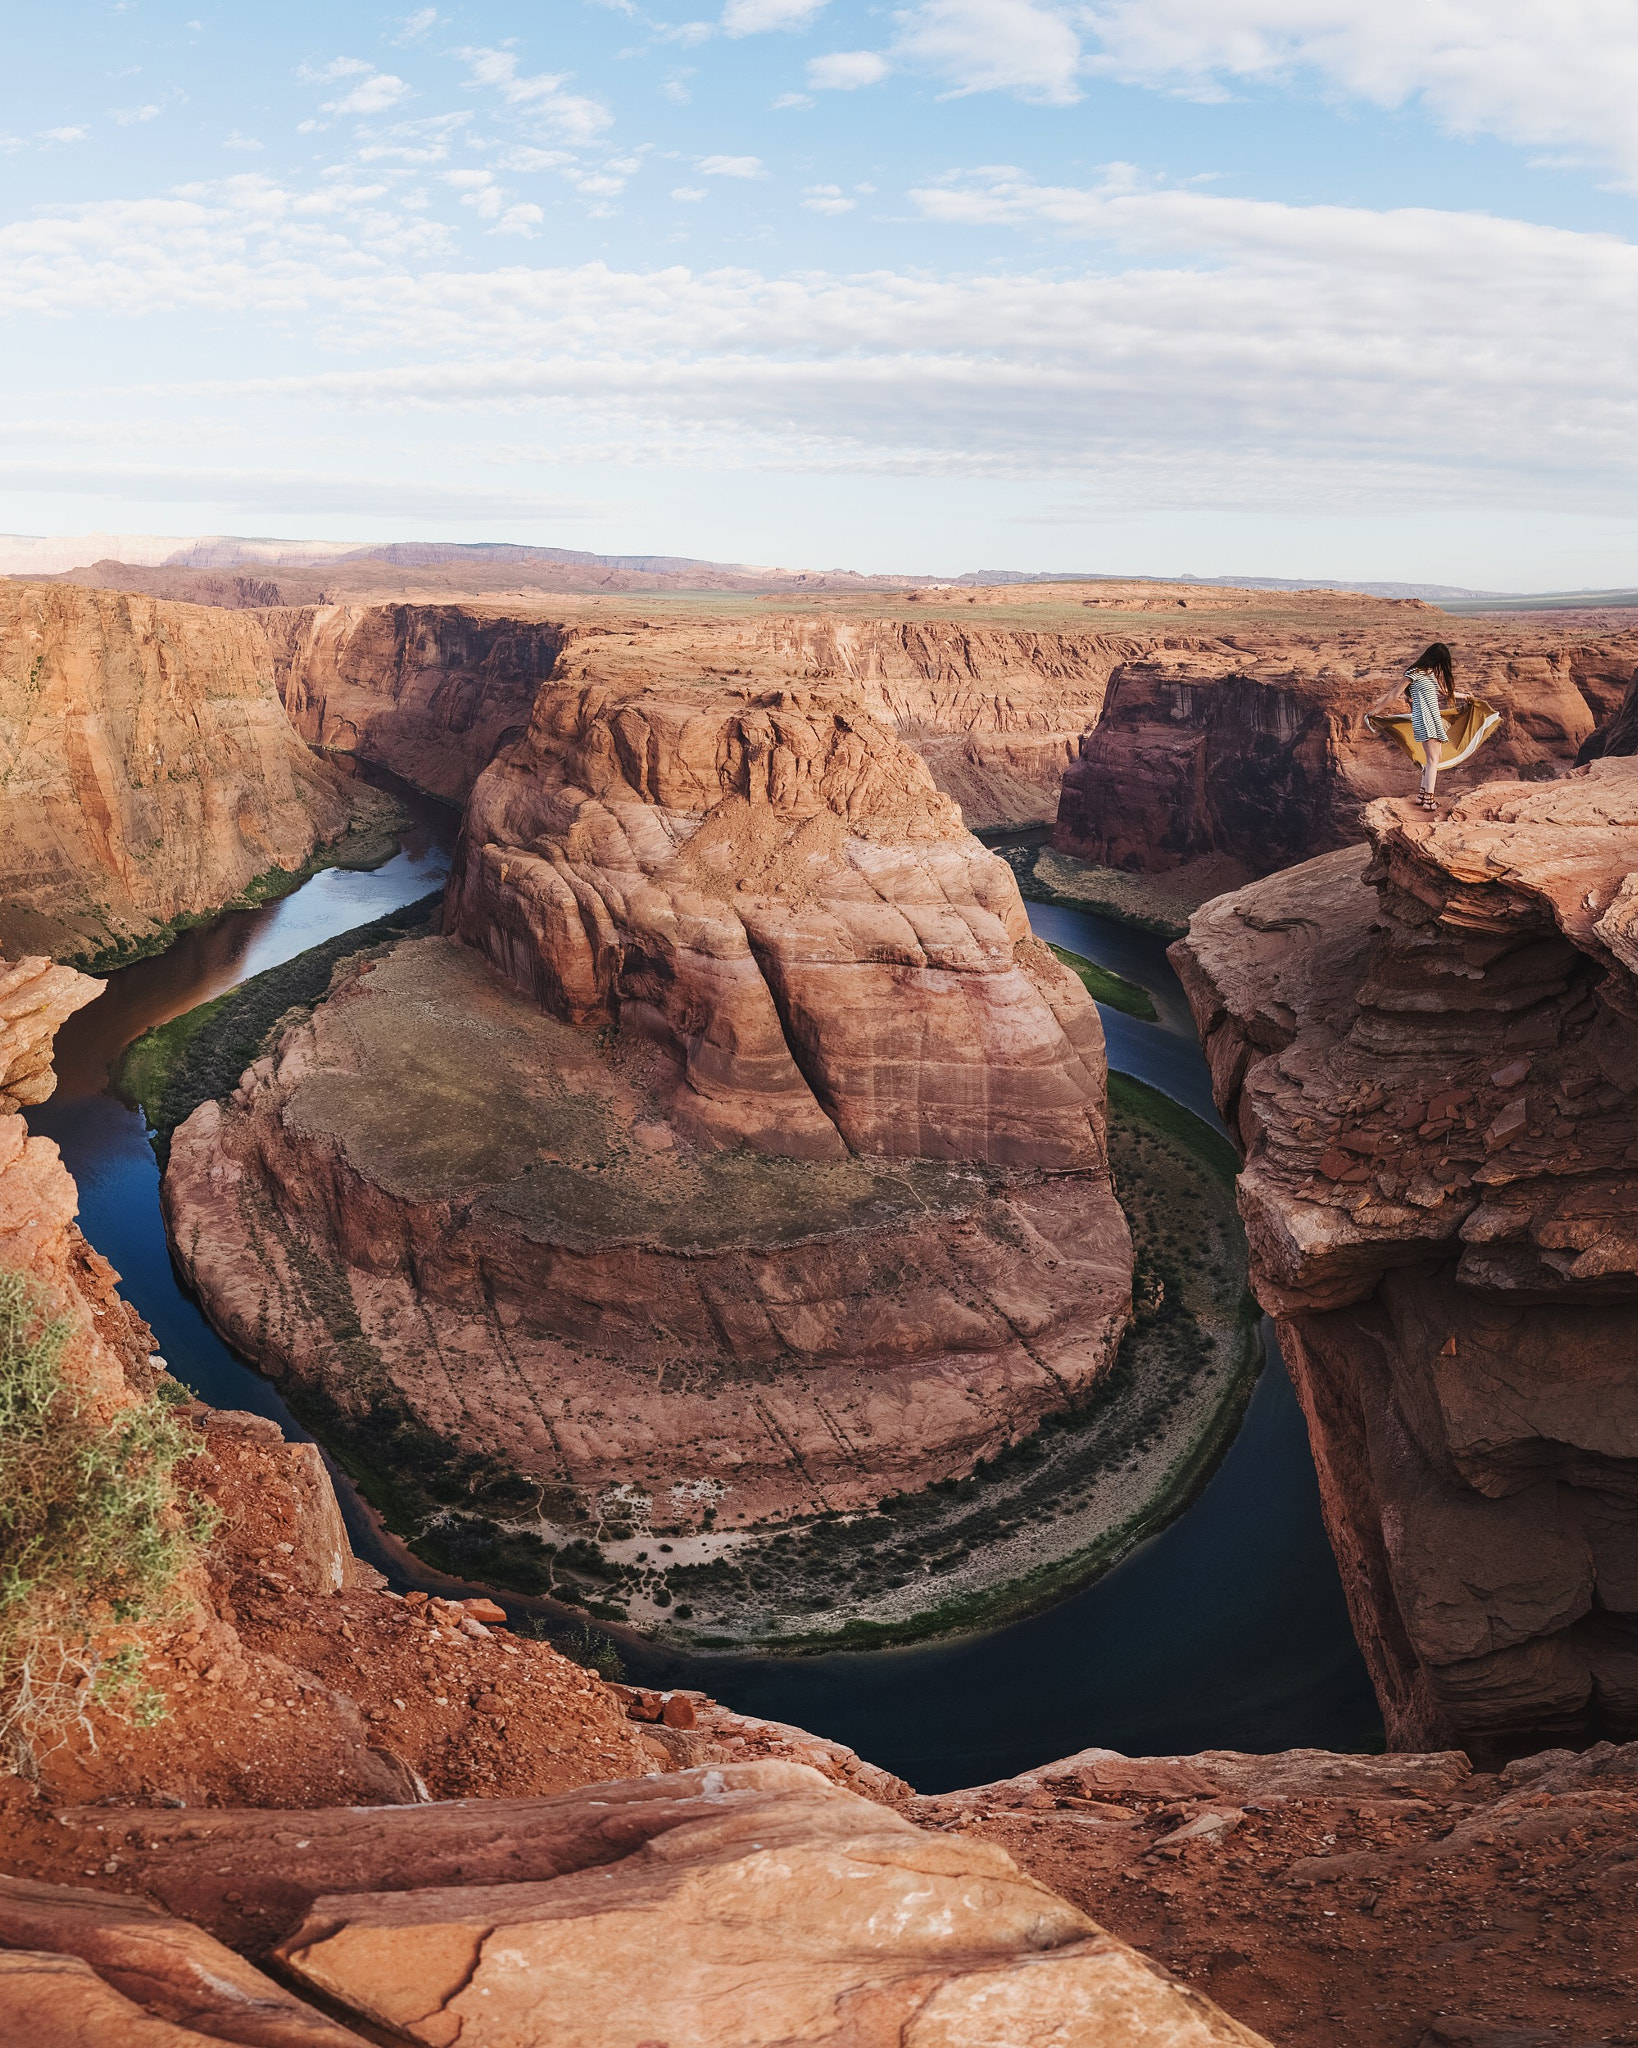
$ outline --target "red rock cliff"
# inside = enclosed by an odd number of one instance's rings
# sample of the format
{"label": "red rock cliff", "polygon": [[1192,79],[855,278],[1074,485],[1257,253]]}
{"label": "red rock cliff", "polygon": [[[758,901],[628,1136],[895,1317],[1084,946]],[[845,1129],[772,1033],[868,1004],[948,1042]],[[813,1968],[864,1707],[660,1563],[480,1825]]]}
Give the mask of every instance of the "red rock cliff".
{"label": "red rock cliff", "polygon": [[345,1435],[382,1413],[409,1414],[461,1458],[480,1448],[514,1474],[583,1503],[638,1494],[657,1526],[856,1505],[963,1470],[1089,1387],[1107,1368],[1128,1308],[1132,1250],[1104,1158],[1104,1055],[1096,1010],[1079,982],[1031,937],[1011,871],[968,836],[919,757],[838,692],[563,685],[542,691],[528,731],[486,770],[474,791],[446,901],[447,936],[409,944],[351,974],[246,1077],[232,1104],[205,1104],[175,1135],[164,1193],[174,1244],[213,1317],[240,1347],[330,1403]]}
{"label": "red rock cliff", "polygon": [[1261,873],[1358,840],[1367,803],[1407,789],[1414,774],[1401,751],[1367,731],[1363,714],[1428,639],[1441,632],[1453,643],[1462,687],[1486,698],[1502,713],[1502,725],[1468,765],[1441,780],[1456,790],[1499,776],[1548,777],[1568,767],[1585,738],[1619,703],[1638,645],[1631,631],[1595,637],[1549,623],[1442,618],[1419,608],[1389,630],[1340,618],[1329,630],[1252,631],[1145,651],[1113,669],[1101,717],[1083,737],[1063,785],[1052,842],[1064,852],[1109,866],[1161,871],[1209,854],[1228,854]]}
{"label": "red rock cliff", "polygon": [[1333,853],[1208,904],[1173,951],[1207,1044],[1219,1103],[1247,1154],[1240,1195],[1259,1296],[1274,1315],[1309,1421],[1332,1540],[1394,1742],[1454,1741],[1492,1752],[1638,1729],[1638,1379],[1633,1369],[1638,1253],[1638,761],[1617,757],[1551,785],[1485,784],[1436,822],[1393,801],[1366,811],[1371,846]]}
{"label": "red rock cliff", "polygon": [[313,848],[343,832],[354,807],[345,782],[311,754],[292,731],[277,694],[265,628],[259,616],[57,584],[0,583],[0,798],[6,827],[0,838],[0,944],[12,950],[56,954],[94,952],[124,937],[143,937],[176,915],[213,910],[270,867],[297,868]]}
{"label": "red rock cliff", "polygon": [[528,734],[492,765],[474,791],[448,893],[447,925],[555,1014],[577,1024],[620,1017],[667,1044],[682,1068],[677,1113],[726,1140],[813,1159],[864,1153],[1066,1168],[1101,1166],[1103,1066],[1097,1011],[1071,977],[1032,936],[1011,871],[969,836],[922,761],[843,696],[814,692],[558,689],[541,696]]}

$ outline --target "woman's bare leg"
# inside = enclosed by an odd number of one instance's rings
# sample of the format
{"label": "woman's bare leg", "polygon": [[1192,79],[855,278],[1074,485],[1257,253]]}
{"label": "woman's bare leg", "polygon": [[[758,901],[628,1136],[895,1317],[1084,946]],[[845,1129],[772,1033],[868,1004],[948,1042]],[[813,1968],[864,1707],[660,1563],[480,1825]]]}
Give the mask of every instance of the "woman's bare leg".
{"label": "woman's bare leg", "polygon": [[1439,740],[1430,738],[1423,743],[1425,758],[1421,786],[1423,796],[1431,801],[1436,795],[1437,775],[1441,757],[1442,744]]}

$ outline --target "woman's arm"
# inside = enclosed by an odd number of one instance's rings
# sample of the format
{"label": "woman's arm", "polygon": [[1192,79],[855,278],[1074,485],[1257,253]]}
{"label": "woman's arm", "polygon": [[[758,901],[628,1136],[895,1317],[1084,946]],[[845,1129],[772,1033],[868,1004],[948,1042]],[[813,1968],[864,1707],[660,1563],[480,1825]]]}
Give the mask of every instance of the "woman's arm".
{"label": "woman's arm", "polygon": [[1375,715],[1385,711],[1398,699],[1403,698],[1408,688],[1407,676],[1401,675],[1379,699],[1368,708],[1367,716]]}

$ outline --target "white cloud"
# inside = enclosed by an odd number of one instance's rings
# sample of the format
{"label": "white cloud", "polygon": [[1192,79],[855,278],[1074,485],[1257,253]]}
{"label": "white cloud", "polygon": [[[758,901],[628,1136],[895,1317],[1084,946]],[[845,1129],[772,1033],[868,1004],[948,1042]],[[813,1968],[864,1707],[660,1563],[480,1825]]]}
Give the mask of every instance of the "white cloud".
{"label": "white cloud", "polygon": [[849,90],[877,83],[889,74],[890,67],[886,59],[878,53],[861,50],[827,54],[809,60],[807,67],[808,85],[817,90]]}
{"label": "white cloud", "polygon": [[1104,0],[1089,9],[1100,47],[1094,66],[1124,80],[1177,89],[1222,89],[1223,80],[1285,81],[1302,73],[1389,108],[1419,99],[1453,132],[1466,135],[1483,131],[1526,146],[1545,146],[1611,164],[1628,180],[1638,180],[1638,13],[1629,0],[1370,0]]}
{"label": "white cloud", "polygon": [[[479,266],[457,261],[447,230],[414,216],[387,186],[337,179],[307,190],[252,173],[156,198],[66,207],[0,228],[8,324],[73,316],[122,324],[179,312],[288,328],[308,351],[289,375],[123,393],[121,413],[142,419],[163,404],[197,417],[214,400],[237,421],[283,401],[454,415],[494,408],[515,448],[515,417],[541,407],[560,460],[665,461],[861,473],[1070,479],[1100,503],[1147,506],[1387,509],[1406,504],[1625,516],[1638,489],[1638,410],[1628,360],[1638,313],[1638,248],[1621,238],[1425,208],[1299,207],[1156,186],[1119,166],[1088,187],[1040,184],[1021,172],[988,171],[924,187],[913,199],[928,224],[1009,229],[1047,249],[1035,270],[765,276],[748,269]],[[447,186],[488,229],[511,234],[538,227],[488,169],[465,165]]]}
{"label": "white cloud", "polygon": [[258,140],[243,135],[235,128],[223,141],[222,147],[230,150],[253,153],[263,151],[264,145]]}
{"label": "white cloud", "polygon": [[565,93],[563,88],[570,74],[519,75],[517,54],[509,50],[469,46],[454,53],[468,64],[474,84],[495,89],[504,105],[539,120],[564,141],[588,144],[612,123],[613,116],[605,104],[588,96]]}
{"label": "white cloud", "polygon": [[545,220],[544,210],[534,203],[515,203],[505,208],[492,232],[498,234],[513,234],[532,235]]}
{"label": "white cloud", "polygon": [[709,195],[705,188],[683,186],[672,189],[670,195],[673,200],[684,203],[696,203],[704,201]]}
{"label": "white cloud", "polygon": [[304,64],[298,67],[297,75],[305,82],[311,84],[329,84],[348,77],[369,75],[375,67],[366,60],[342,56],[321,67],[315,68]]}
{"label": "white cloud", "polygon": [[810,95],[794,92],[786,92],[776,97],[771,103],[771,110],[779,111],[788,110],[810,110],[817,104]]}
{"label": "white cloud", "polygon": [[840,187],[835,185],[817,185],[804,188],[801,203],[806,209],[828,215],[838,215],[851,211],[856,202],[844,196]]}
{"label": "white cloud", "polygon": [[368,115],[382,112],[398,104],[411,95],[411,89],[404,80],[390,73],[373,73],[336,101],[326,103],[323,110],[336,115]]}
{"label": "white cloud", "polygon": [[753,155],[711,155],[699,160],[698,167],[701,173],[708,176],[727,177],[749,180],[761,179],[766,175],[762,159]]}
{"label": "white cloud", "polygon": [[425,36],[438,21],[437,8],[428,7],[418,10],[405,18],[400,27],[400,41],[411,41]]}
{"label": "white cloud", "polygon": [[[49,128],[40,132],[40,139],[47,142],[62,144],[69,144],[85,140],[89,133],[89,129],[82,126],[65,126]],[[22,147],[21,141],[15,147]]]}
{"label": "white cloud", "polygon": [[741,37],[762,32],[796,30],[807,26],[826,4],[826,0],[727,0],[721,19],[723,31],[731,37]]}
{"label": "white cloud", "polygon": [[296,75],[308,85],[333,85],[352,79],[360,81],[340,97],[323,104],[322,111],[338,115],[379,113],[410,96],[411,88],[395,75],[378,71],[374,65],[360,58],[341,56],[321,67],[299,66]]}
{"label": "white cloud", "polygon": [[18,489],[146,500],[153,503],[213,505],[239,511],[269,511],[302,515],[317,512],[386,518],[597,518],[604,507],[524,491],[430,484],[422,478],[339,474],[321,471],[101,465],[94,467],[0,462],[0,480]]}
{"label": "white cloud", "polygon": [[145,123],[158,117],[163,111],[162,103],[147,103],[138,107],[114,110],[113,117],[118,125],[125,126]]}
{"label": "white cloud", "polygon": [[1083,9],[1037,4],[1037,0],[925,0],[900,17],[900,29],[891,50],[894,58],[943,78],[955,97],[988,90],[1008,91],[1024,99],[1050,104],[1069,104],[1080,98],[1081,45],[1074,22],[1085,18]]}

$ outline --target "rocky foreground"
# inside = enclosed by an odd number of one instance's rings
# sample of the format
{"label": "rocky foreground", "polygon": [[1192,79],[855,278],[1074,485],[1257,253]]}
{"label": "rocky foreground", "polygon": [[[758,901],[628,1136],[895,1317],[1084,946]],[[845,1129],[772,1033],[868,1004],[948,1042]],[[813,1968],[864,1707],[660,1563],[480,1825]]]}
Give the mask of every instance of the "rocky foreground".
{"label": "rocky foreground", "polygon": [[[184,2048],[199,2041],[324,2048],[365,2040],[509,2048],[531,2038],[721,2048],[832,2041],[842,2048],[1188,2047],[1264,2040],[1306,2048],[1509,2048],[1630,2043],[1635,1946],[1630,1899],[1638,1750],[1546,1753],[1483,1776],[1461,1755],[1125,1758],[1093,1750],[997,1785],[926,1799],[833,1742],[731,1713],[700,1694],[648,1695],[615,1685],[509,1628],[492,1604],[395,1596],[351,1556],[323,1464],[264,1420],[184,1408],[199,1441],[190,1482],[214,1499],[221,1521],[177,1612],[136,1639],[158,1719],[91,1699],[60,1741],[18,1755],[25,1772],[0,1778],[0,2011],[37,2048]],[[38,959],[0,972],[0,1268],[26,1272],[72,1332],[67,1361],[82,1401],[115,1416],[165,1377],[146,1330],[72,1226],[75,1191],[50,1142],[28,1137],[17,1109],[48,1094],[50,1035],[97,985]]]}
{"label": "rocky foreground", "polygon": [[1402,803],[1377,802],[1365,814],[1371,844],[1324,856],[1208,905],[1173,951],[1208,1048],[1218,1100],[1247,1157],[1238,1192],[1258,1295],[1273,1314],[1308,1419],[1329,1526],[1355,1623],[1397,1744],[1458,1743],[1485,1757],[1638,1733],[1638,1395],[1633,1370],[1638,1264],[1638,760],[1610,756],[1549,785],[1489,782],[1434,820]]}

